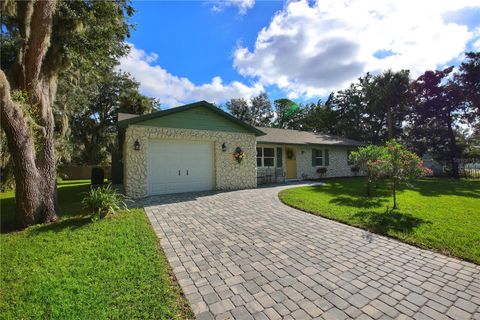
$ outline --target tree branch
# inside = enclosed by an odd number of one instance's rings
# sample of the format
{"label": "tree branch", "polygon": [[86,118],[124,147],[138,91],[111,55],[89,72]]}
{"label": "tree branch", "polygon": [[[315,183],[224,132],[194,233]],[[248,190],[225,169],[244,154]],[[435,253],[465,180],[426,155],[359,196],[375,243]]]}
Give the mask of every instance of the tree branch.
{"label": "tree branch", "polygon": [[[52,17],[55,10],[57,1],[55,0],[44,1],[36,1],[34,5],[34,10],[30,20],[30,35],[27,40],[25,54],[25,89],[30,92],[35,92],[39,81],[41,69],[43,64],[44,57],[48,49],[50,40],[52,23]],[[39,101],[31,101],[36,105]],[[37,99],[40,97],[30,97]]]}

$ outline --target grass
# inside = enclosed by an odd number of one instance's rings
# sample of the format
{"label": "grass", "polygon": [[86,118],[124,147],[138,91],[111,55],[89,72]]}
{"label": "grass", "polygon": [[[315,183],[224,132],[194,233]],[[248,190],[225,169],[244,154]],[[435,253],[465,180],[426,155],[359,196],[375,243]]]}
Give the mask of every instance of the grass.
{"label": "grass", "polygon": [[[143,211],[139,209],[125,211],[93,223],[89,216],[85,216],[80,208],[82,193],[90,188],[87,181],[70,181],[59,184],[59,202],[61,213],[60,221],[52,224],[35,226],[19,232],[11,232],[0,235],[1,262],[0,287],[0,319],[181,319],[194,318],[191,310],[183,297],[157,239]],[[12,193],[1,194],[2,221],[12,221],[13,211]]]}
{"label": "grass", "polygon": [[371,198],[365,197],[365,178],[345,178],[325,181],[323,185],[293,188],[282,191],[279,196],[282,202],[293,207],[321,216],[365,229],[375,233],[389,236],[420,247],[432,249],[445,254],[454,256],[480,264],[480,179],[465,179],[455,180],[447,178],[426,178],[415,182],[412,188],[402,188],[397,194],[398,209],[391,210],[393,203],[387,182],[381,181],[375,191],[375,196]]}

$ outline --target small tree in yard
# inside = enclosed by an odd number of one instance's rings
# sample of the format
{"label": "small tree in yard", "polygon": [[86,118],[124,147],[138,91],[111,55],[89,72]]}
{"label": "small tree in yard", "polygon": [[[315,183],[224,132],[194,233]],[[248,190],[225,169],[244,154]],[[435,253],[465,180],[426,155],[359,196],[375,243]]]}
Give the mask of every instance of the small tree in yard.
{"label": "small tree in yard", "polygon": [[393,209],[397,209],[396,194],[396,190],[401,183],[407,183],[418,177],[424,176],[431,173],[430,169],[424,167],[422,160],[414,153],[408,150],[403,146],[394,140],[390,140],[385,147],[379,147],[384,149],[380,156],[377,160],[368,162],[368,171],[378,178],[383,177],[390,179],[393,199]]}
{"label": "small tree in yard", "polygon": [[372,195],[372,191],[371,191],[373,183],[379,178],[376,172],[371,170],[371,164],[375,162],[384,156],[385,151],[385,147],[374,145],[369,145],[369,146],[361,148],[356,151],[352,152],[350,156],[350,160],[363,171],[365,172],[367,177],[367,181],[366,192],[369,197]]}

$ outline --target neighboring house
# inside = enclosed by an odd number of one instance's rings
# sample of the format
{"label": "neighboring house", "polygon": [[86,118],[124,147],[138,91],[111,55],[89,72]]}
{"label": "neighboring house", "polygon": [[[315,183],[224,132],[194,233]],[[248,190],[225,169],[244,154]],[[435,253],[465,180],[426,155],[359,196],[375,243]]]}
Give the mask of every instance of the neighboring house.
{"label": "neighboring house", "polygon": [[443,166],[440,163],[433,159],[433,157],[430,153],[426,152],[422,157],[422,160],[425,167],[430,169],[431,171],[432,169],[432,175],[435,176],[440,176],[444,174]]}
{"label": "neighboring house", "polygon": [[[284,179],[295,179],[318,178],[317,167],[327,167],[326,177],[348,176],[352,175],[348,161],[349,152],[362,144],[356,141],[332,136],[292,130],[265,128],[257,128],[245,123],[207,102],[202,101],[196,103],[136,117],[125,115],[119,115],[119,141],[122,146],[123,183],[128,196],[137,197],[160,194],[207,190],[226,190],[248,188],[255,188],[259,178],[275,177],[274,181],[279,181],[278,175]],[[239,147],[244,154],[244,158],[240,163],[232,156]]]}

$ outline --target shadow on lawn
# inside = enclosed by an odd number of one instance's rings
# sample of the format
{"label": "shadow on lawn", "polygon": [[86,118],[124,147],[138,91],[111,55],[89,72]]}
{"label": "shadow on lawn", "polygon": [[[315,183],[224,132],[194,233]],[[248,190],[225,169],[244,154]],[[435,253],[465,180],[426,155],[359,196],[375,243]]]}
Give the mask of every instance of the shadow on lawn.
{"label": "shadow on lawn", "polygon": [[38,234],[51,231],[54,232],[60,232],[68,229],[75,230],[84,227],[92,222],[91,216],[81,216],[77,217],[74,217],[58,221],[53,223],[47,224],[42,225],[31,229],[29,232],[32,235]]}
{"label": "shadow on lawn", "polygon": [[409,233],[413,231],[413,229],[423,224],[431,224],[431,222],[414,216],[410,214],[390,209],[383,212],[369,211],[363,211],[353,214],[352,217],[361,223],[362,226],[375,233],[386,235],[391,231],[405,233]]}
{"label": "shadow on lawn", "polygon": [[[480,179],[455,179],[444,177],[446,178],[425,178],[415,181],[408,185],[400,185],[396,192],[400,194],[405,190],[412,190],[418,192],[421,196],[433,197],[446,196],[444,195],[474,198],[480,198]],[[345,197],[362,198],[366,197],[366,179],[362,177],[356,178],[342,178],[333,180],[325,180],[326,185],[316,186],[312,187],[314,191],[318,191],[324,193],[340,198],[339,203]],[[373,198],[378,197],[391,197],[391,192],[389,186],[390,182],[387,180],[379,180],[372,188],[372,194]]]}
{"label": "shadow on lawn", "polygon": [[[58,214],[60,218],[73,218],[74,221],[78,216],[83,216],[84,212],[81,205],[81,201],[84,195],[90,188],[90,184],[88,180],[74,180],[70,181],[61,181],[58,185],[59,212]],[[15,200],[13,192],[12,195],[1,199],[0,202],[0,233],[6,233],[18,230],[16,223],[15,210]],[[70,220],[62,219],[59,223]]]}
{"label": "shadow on lawn", "polygon": [[382,206],[389,201],[385,198],[363,197],[355,197],[339,196],[329,201],[331,203],[337,205],[343,206],[347,206],[361,208],[377,208]]}
{"label": "shadow on lawn", "polygon": [[417,191],[420,195],[434,197],[446,195],[459,196],[473,198],[480,198],[480,180],[476,179],[468,180],[470,179],[438,178],[426,178],[414,182],[411,189]]}

